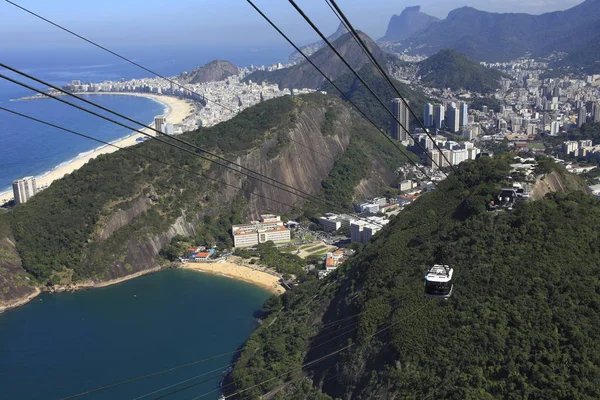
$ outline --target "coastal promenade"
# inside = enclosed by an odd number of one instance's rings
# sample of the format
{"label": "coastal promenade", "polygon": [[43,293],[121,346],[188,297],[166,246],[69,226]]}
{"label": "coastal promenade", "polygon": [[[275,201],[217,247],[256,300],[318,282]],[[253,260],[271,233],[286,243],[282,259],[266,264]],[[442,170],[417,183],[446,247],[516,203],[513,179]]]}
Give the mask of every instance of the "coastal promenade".
{"label": "coastal promenade", "polygon": [[[130,93],[84,93],[92,95],[122,95],[144,97],[157,101],[166,106],[168,110],[166,114],[168,122],[175,124],[179,124],[194,111],[194,106],[187,101],[173,97],[148,94]],[[42,175],[36,177],[38,187],[47,187],[53,182],[79,169],[89,161],[97,157],[102,154],[107,154],[115,152],[117,148],[110,146],[104,146],[94,150],[83,156],[75,159],[66,164],[61,165]],[[135,140],[145,136],[139,133],[134,133],[115,142],[113,144],[120,147],[129,147],[139,143]],[[10,201],[13,197],[12,190],[0,193],[0,205]],[[153,135],[154,133],[151,129],[146,128],[141,131]],[[15,180],[21,177],[14,177]],[[81,132],[87,134],[88,132]]]}

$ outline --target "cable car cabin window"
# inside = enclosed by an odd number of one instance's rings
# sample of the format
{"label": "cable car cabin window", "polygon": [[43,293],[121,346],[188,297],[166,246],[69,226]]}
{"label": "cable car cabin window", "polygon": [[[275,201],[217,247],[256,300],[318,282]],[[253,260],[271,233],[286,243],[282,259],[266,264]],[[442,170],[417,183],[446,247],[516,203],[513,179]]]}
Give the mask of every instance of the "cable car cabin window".
{"label": "cable car cabin window", "polygon": [[427,293],[430,294],[449,294],[452,287],[452,283],[448,282],[431,282],[427,281],[425,287]]}

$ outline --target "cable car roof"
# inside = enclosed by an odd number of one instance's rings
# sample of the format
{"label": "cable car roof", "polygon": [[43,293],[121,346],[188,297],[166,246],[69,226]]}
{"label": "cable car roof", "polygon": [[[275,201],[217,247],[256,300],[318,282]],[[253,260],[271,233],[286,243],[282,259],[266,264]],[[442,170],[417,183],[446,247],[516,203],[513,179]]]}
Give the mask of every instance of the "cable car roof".
{"label": "cable car roof", "polygon": [[427,281],[434,282],[447,282],[451,281],[453,274],[453,269],[446,265],[435,265],[429,269],[425,278]]}

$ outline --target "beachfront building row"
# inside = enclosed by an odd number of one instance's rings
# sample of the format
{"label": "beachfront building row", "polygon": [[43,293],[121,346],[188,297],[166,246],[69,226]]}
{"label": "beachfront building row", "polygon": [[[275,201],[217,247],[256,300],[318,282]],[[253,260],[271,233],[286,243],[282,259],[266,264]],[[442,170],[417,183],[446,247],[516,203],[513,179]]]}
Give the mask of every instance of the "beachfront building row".
{"label": "beachfront building row", "polygon": [[36,179],[32,176],[26,177],[13,181],[12,185],[15,205],[27,202],[30,199],[37,193],[37,186]]}
{"label": "beachfront building row", "polygon": [[279,216],[270,215],[261,215],[260,221],[253,221],[249,224],[239,225],[232,226],[232,233],[234,240],[234,245],[236,248],[241,247],[250,247],[270,241],[277,243],[286,243],[291,241],[291,231],[285,227]]}

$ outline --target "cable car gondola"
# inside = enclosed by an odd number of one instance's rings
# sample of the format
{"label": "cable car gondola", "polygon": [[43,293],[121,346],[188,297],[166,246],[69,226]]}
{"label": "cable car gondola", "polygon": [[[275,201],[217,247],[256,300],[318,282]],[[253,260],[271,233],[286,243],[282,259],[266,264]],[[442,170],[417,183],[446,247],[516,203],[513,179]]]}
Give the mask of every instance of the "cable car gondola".
{"label": "cable car gondola", "polygon": [[428,297],[437,298],[446,300],[452,295],[453,287],[453,269],[447,265],[435,265],[430,268],[425,276],[425,296]]}

